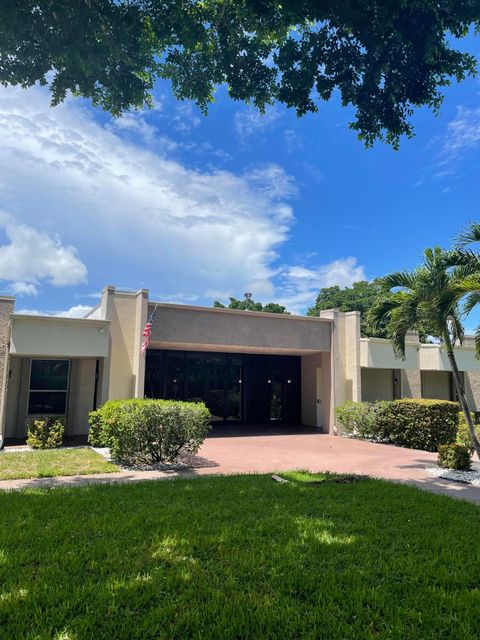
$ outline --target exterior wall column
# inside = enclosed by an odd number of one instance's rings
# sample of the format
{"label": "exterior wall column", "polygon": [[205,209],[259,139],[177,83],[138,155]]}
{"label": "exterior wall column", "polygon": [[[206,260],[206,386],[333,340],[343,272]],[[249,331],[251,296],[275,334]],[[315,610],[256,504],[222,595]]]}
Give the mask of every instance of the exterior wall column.
{"label": "exterior wall column", "polygon": [[[97,390],[97,406],[103,405],[109,398],[110,372],[112,345],[112,335],[110,330],[108,350],[108,356],[100,360],[99,374]],[[113,301],[115,293],[115,287],[111,285],[107,285],[102,291],[100,306],[101,310],[101,319],[112,320],[113,310]]]}
{"label": "exterior wall column", "polygon": [[11,322],[11,316],[14,312],[15,298],[3,296],[0,299],[0,448],[3,447],[4,441],[5,420],[6,410],[7,391],[9,374],[10,346]]}
{"label": "exterior wall column", "polygon": [[335,408],[348,400],[361,401],[361,375],[360,352],[360,312],[355,311],[344,313],[333,310],[320,311],[320,317],[332,319],[331,332],[331,386],[330,409],[330,433],[337,433],[335,422]]}
{"label": "exterior wall column", "polygon": [[136,293],[136,332],[134,336],[133,373],[134,371],[134,398],[144,398],[145,369],[145,363],[146,357],[141,352],[141,346],[143,339],[143,331],[148,319],[148,290],[142,289]]}

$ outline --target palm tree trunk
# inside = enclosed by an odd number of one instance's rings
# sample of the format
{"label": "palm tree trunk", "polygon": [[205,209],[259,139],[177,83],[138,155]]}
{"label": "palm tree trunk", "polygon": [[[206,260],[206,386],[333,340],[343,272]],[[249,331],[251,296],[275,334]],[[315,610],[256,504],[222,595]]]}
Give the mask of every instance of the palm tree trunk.
{"label": "palm tree trunk", "polygon": [[447,350],[447,356],[449,360],[460,405],[464,414],[469,430],[470,435],[474,449],[480,460],[480,441],[475,431],[474,425],[468,405],[464,388],[460,376],[456,360],[452,343],[448,332],[445,332],[444,339]]}

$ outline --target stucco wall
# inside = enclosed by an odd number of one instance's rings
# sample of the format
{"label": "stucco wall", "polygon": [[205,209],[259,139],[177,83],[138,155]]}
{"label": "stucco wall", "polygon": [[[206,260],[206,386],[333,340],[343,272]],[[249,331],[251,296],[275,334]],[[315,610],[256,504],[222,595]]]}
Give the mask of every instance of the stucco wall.
{"label": "stucco wall", "polygon": [[143,290],[136,293],[115,292],[114,288],[105,292],[108,297],[107,316],[111,323],[111,338],[110,355],[108,361],[108,372],[104,377],[103,401],[109,399],[117,399],[143,396],[144,364],[140,357],[141,336],[147,317],[147,293]]}
{"label": "stucco wall", "polygon": [[[318,427],[325,432],[329,432],[331,425],[330,407],[331,403],[331,379],[330,356],[329,352],[324,352],[316,354],[302,356],[301,361],[301,371],[302,387],[301,392],[302,414],[302,424],[309,426]],[[320,396],[317,398],[317,369],[320,369],[321,381],[321,389]],[[321,415],[320,424],[317,424],[317,400],[320,400]]]}
{"label": "stucco wall", "polygon": [[451,400],[451,393],[450,374],[446,371],[421,371],[422,381],[422,397],[426,398],[447,400]]}
{"label": "stucco wall", "polygon": [[9,297],[2,297],[0,300],[0,445],[2,444],[4,431],[8,382],[9,362],[9,352],[11,325],[11,315],[14,309],[14,299]]}
{"label": "stucco wall", "polygon": [[105,357],[108,352],[108,341],[109,323],[102,320],[15,315],[12,317],[11,354],[41,357]]}
{"label": "stucco wall", "polygon": [[465,374],[464,378],[466,395],[467,395],[467,401],[471,410],[478,411],[480,410],[480,372],[469,372]]}
{"label": "stucco wall", "polygon": [[402,397],[409,398],[422,398],[421,374],[420,370],[416,369],[406,369],[401,371],[401,393]]}
{"label": "stucco wall", "polygon": [[20,396],[22,372],[22,358],[14,356],[10,358],[10,364],[9,368],[10,372],[8,383],[5,418],[5,437],[8,438],[17,437],[17,430],[19,410]]}
{"label": "stucco wall", "polygon": [[95,386],[96,359],[81,359],[71,361],[70,386],[68,408],[67,435],[86,435],[89,429],[88,420],[88,415],[93,409]]}
{"label": "stucco wall", "polygon": [[152,329],[152,342],[165,348],[180,347],[207,349],[211,347],[225,351],[254,349],[260,351],[288,351],[292,352],[330,350],[330,323],[317,318],[296,317],[262,313],[206,309],[195,307],[187,307],[159,305]]}

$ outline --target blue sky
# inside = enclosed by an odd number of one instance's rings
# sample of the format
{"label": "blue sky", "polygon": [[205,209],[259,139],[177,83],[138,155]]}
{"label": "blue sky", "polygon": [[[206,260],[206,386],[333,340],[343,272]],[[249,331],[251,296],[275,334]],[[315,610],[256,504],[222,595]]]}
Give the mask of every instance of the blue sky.
{"label": "blue sky", "polygon": [[[222,89],[206,118],[192,104],[175,102],[165,82],[155,88],[155,109],[113,119],[82,101],[72,99],[52,110],[46,90],[0,89],[0,281],[2,292],[17,295],[17,310],[78,315],[95,303],[103,286],[110,283],[123,288],[149,288],[152,299],[211,305],[214,299],[226,300],[230,294],[239,298],[249,289],[259,301],[279,301],[298,314],[312,304],[320,286],[348,285],[356,280],[416,266],[425,247],[437,244],[445,246],[468,220],[479,219],[480,80],[472,79],[448,89],[439,118],[424,109],[414,115],[416,138],[403,141],[398,153],[382,143],[367,151],[347,125],[353,114],[334,101],[321,105],[319,113],[298,120],[294,113],[275,105],[263,116],[242,104],[230,102]],[[478,54],[478,41],[471,40],[469,49]]]}

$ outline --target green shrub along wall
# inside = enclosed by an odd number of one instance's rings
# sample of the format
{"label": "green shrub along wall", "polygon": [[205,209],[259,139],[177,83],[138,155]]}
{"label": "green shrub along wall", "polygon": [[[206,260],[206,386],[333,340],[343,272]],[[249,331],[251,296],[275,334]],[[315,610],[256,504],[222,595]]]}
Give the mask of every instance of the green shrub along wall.
{"label": "green shrub along wall", "polygon": [[93,446],[110,447],[113,460],[128,464],[142,463],[149,464],[176,461],[181,453],[195,454],[204,440],[210,428],[210,413],[203,403],[184,402],[164,400],[141,399],[107,401],[100,409],[90,413],[89,420],[90,424],[89,441]]}
{"label": "green shrub along wall", "polygon": [[[468,425],[463,412],[459,412],[459,425],[457,437],[456,442],[465,446],[469,449],[470,453],[473,455],[474,449]],[[475,430],[478,437],[480,438],[480,425],[475,424]],[[475,414],[471,412],[472,421],[476,422],[475,421]]]}
{"label": "green shrub along wall", "polygon": [[356,403],[350,402],[340,406],[336,412],[337,419],[346,433],[359,437],[402,446],[430,451],[437,451],[439,445],[452,443],[456,441],[459,421],[458,404],[450,401],[423,399],[403,399],[392,401],[381,401],[374,403]]}

